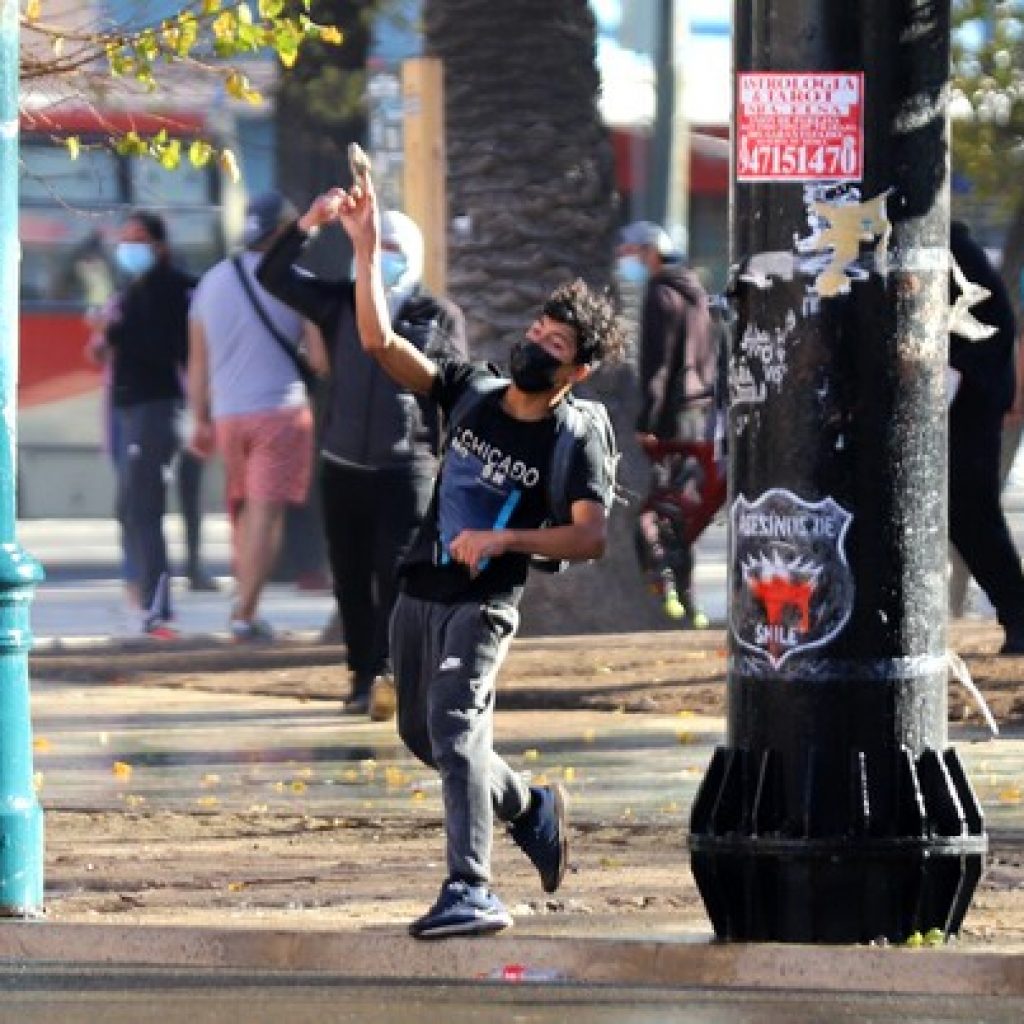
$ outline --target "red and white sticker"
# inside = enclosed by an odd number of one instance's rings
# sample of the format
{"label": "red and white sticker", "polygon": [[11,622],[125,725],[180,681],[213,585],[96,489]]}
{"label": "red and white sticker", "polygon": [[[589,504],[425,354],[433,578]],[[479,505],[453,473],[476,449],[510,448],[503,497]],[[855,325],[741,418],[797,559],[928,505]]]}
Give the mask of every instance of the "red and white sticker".
{"label": "red and white sticker", "polygon": [[861,181],[863,174],[864,129],[864,74],[859,72],[847,73],[743,73],[738,75],[737,88],[736,181]]}

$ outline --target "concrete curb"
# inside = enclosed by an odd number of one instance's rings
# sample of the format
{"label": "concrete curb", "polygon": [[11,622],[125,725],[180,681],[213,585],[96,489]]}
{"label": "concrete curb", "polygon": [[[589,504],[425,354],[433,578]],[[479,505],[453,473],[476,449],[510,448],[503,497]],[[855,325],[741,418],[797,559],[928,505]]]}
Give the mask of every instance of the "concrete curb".
{"label": "concrete curb", "polygon": [[454,980],[501,979],[509,966],[539,972],[536,977],[569,983],[691,988],[774,990],[931,996],[1024,997],[1024,954],[965,951],[953,948],[912,950],[888,948],[709,943],[702,938],[636,939],[517,936],[421,943],[391,929],[350,932],[241,927],[217,928],[29,922],[0,923],[0,962],[90,964],[187,968],[321,971],[354,979]]}

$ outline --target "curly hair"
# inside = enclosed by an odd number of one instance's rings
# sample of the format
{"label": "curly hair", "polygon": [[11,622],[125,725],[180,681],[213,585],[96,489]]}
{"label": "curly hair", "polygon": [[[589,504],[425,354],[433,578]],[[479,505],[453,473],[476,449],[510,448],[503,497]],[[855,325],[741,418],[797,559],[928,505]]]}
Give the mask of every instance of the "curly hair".
{"label": "curly hair", "polygon": [[543,306],[543,315],[574,328],[577,336],[576,365],[596,365],[603,362],[614,362],[621,358],[625,343],[625,326],[609,297],[595,292],[580,278],[556,288]]}

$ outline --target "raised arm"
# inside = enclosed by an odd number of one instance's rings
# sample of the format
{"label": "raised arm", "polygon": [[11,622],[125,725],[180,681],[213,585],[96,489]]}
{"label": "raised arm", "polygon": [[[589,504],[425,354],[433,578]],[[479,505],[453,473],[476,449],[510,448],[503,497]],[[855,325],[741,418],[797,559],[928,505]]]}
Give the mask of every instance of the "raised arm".
{"label": "raised arm", "polygon": [[261,285],[277,298],[328,333],[332,330],[338,315],[341,298],[351,295],[348,282],[325,280],[295,266],[305,245],[320,226],[334,219],[338,201],[335,189],[316,198],[304,215],[278,235],[257,266],[256,276]]}
{"label": "raised arm", "polygon": [[396,382],[415,393],[428,394],[438,373],[435,362],[393,331],[381,273],[379,210],[370,177],[367,173],[349,193],[340,192],[337,216],[352,241],[355,253],[357,323],[362,346]]}

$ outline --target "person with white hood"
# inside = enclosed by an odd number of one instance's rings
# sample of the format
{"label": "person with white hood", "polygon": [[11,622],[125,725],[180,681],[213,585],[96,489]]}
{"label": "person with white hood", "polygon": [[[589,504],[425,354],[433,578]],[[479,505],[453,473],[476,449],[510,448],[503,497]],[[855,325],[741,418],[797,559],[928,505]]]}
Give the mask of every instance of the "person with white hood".
{"label": "person with white hood", "polygon": [[[330,373],[320,432],[320,478],[326,536],[334,589],[345,642],[352,687],[344,710],[382,720],[393,714],[393,686],[388,645],[388,625],[396,594],[396,570],[429,506],[440,443],[439,414],[433,403],[396,384],[363,350],[357,329],[354,285],[351,280],[328,280],[295,267],[304,246],[320,227],[336,219],[336,196],[331,191],[315,199],[306,212],[281,234],[262,260],[256,275],[267,290],[318,326],[328,344]],[[393,210],[382,215],[382,268],[393,329],[430,356],[466,356],[465,322],[461,312],[452,302],[427,294],[422,285],[424,246],[421,231],[407,215]]]}

